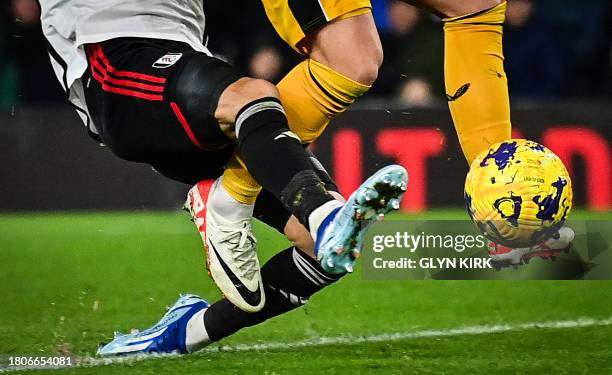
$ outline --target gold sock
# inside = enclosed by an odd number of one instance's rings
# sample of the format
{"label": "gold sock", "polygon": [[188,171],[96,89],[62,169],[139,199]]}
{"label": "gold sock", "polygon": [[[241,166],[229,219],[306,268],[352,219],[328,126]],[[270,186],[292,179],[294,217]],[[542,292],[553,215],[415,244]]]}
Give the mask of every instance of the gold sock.
{"label": "gold sock", "polygon": [[503,24],[505,20],[506,4],[505,2],[489,10],[465,16],[444,19],[445,47],[445,81],[450,110],[463,152],[469,164],[483,150],[494,143],[509,139],[511,135],[510,108],[507,80],[503,64],[504,59],[502,45]]}
{"label": "gold sock", "polygon": [[[345,111],[349,105],[366,92],[371,87],[354,81],[318,62],[308,59],[297,65],[292,71],[287,74],[277,86],[280,93],[281,100],[286,112],[290,129],[299,136],[302,143],[310,143],[317,139],[332,119],[337,115]],[[253,204],[261,188],[248,172],[236,152],[223,174],[223,186],[233,198],[244,204]]]}
{"label": "gold sock", "polygon": [[235,151],[225,169],[223,175],[222,184],[226,191],[235,199],[241,203],[250,205],[254,204],[257,196],[261,190],[261,186],[255,181],[246,168],[237,151]]}
{"label": "gold sock", "polygon": [[369,90],[370,86],[364,85],[348,78],[328,67],[312,59],[308,59],[299,64],[285,76],[277,86],[279,90],[282,102],[287,114],[290,129],[299,136],[303,143],[310,143],[317,139],[334,117],[343,112],[359,97]]}

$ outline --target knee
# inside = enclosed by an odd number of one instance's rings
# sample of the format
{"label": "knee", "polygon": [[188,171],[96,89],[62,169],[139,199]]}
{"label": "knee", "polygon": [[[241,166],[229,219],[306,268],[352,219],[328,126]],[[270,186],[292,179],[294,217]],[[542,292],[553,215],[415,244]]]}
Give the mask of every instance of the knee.
{"label": "knee", "polygon": [[463,16],[493,8],[507,0],[477,0],[475,1],[442,1],[433,9],[445,17],[453,18]]}
{"label": "knee", "polygon": [[276,86],[269,82],[261,79],[248,78],[244,77],[233,83],[225,89],[220,98],[215,113],[215,117],[224,132],[229,133],[233,132],[233,125],[240,110],[250,103],[259,99],[271,97],[278,99],[280,97]]}
{"label": "knee", "polygon": [[364,85],[371,85],[378,79],[378,73],[384,58],[382,47],[380,45],[374,46],[354,56],[355,60],[351,63],[355,66],[356,70],[352,79]]}
{"label": "knee", "polygon": [[239,98],[237,103],[239,107],[241,107],[255,100],[268,97],[279,98],[279,92],[275,85],[263,79],[247,78],[242,78],[236,83],[238,83],[237,87],[232,88],[232,86],[228,87],[236,91],[236,93]]}
{"label": "knee", "polygon": [[364,48],[360,48],[354,53],[346,56],[338,61],[331,61],[330,64],[333,69],[335,65],[336,69],[340,73],[361,84],[369,86],[373,84],[378,79],[378,73],[383,61],[383,52],[381,44],[372,44]]}
{"label": "knee", "polygon": [[486,10],[492,8],[493,8],[499,5],[505,1],[507,0],[482,0],[482,3],[479,10],[478,11]]}
{"label": "knee", "polygon": [[341,55],[335,54],[331,56],[310,56],[316,61],[330,68],[337,73],[363,85],[371,86],[378,77],[378,72],[383,60],[383,54],[382,47],[378,46],[372,46],[371,48],[361,49],[354,53]]}
{"label": "knee", "polygon": [[365,85],[371,85],[378,78],[378,71],[383,61],[383,49],[371,14],[366,14],[329,23],[314,35],[309,46],[310,58],[332,69],[343,76]]}

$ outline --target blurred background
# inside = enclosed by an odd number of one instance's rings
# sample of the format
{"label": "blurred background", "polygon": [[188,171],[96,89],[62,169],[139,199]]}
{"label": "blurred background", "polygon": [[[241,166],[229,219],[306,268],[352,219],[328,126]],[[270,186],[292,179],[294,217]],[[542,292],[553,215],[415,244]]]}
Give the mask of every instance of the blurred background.
{"label": "blurred background", "polygon": [[[0,210],[57,209],[100,209],[167,208],[178,207],[186,187],[161,178],[145,167],[117,160],[86,137],[77,117],[67,105],[49,63],[40,29],[38,7],[34,0],[4,0],[0,14],[0,155]],[[609,0],[509,0],[504,44],[516,135],[542,141],[562,157],[574,176],[578,205],[597,210],[609,210],[612,206],[611,170],[612,96],[612,7]],[[373,0],[374,14],[383,44],[385,60],[374,88],[348,114],[341,116],[313,149],[336,176],[343,191],[350,191],[359,180],[384,162],[396,161],[405,164],[412,171],[411,188],[404,210],[419,211],[438,206],[460,206],[463,180],[467,167],[459,151],[446,105],[443,77],[443,35],[439,18],[395,0]],[[278,38],[266,17],[259,1],[205,1],[210,50],[249,75],[276,82],[301,59]],[[40,183],[46,187],[46,194],[40,194]]]}

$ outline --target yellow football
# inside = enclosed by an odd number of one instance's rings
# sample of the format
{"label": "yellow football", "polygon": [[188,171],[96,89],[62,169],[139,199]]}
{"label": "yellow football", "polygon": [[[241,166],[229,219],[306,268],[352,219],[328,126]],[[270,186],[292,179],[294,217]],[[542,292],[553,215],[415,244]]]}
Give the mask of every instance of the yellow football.
{"label": "yellow football", "polygon": [[513,139],[495,144],[480,154],[472,163],[465,182],[465,201],[468,212],[481,231],[493,242],[514,248],[527,247],[541,243],[557,232],[567,219],[572,207],[572,185],[567,169],[557,155],[539,143],[523,139]]}

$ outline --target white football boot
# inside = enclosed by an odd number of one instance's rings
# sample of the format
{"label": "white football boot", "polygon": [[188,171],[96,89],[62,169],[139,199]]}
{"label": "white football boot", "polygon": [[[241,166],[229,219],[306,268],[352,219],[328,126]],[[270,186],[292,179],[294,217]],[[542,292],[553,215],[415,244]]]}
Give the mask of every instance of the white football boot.
{"label": "white football boot", "polygon": [[[190,213],[203,240],[207,256],[207,267],[210,275],[226,298],[237,307],[246,312],[257,312],[263,308],[265,301],[265,296],[260,271],[260,266],[256,251],[256,240],[252,233],[252,206],[244,205],[234,200],[223,188],[219,177],[211,186],[209,182],[204,181],[197,184],[189,191],[185,207]],[[217,212],[217,207],[228,206],[237,207],[230,214]]]}
{"label": "white football boot", "polygon": [[571,247],[571,243],[575,236],[574,230],[567,226],[563,226],[552,237],[540,244],[531,247],[521,248],[512,248],[497,244],[493,242],[489,242],[489,255],[495,268],[499,270],[502,268],[512,266],[516,268],[520,265],[529,263],[532,258],[538,258],[554,260],[563,253],[568,253]]}

